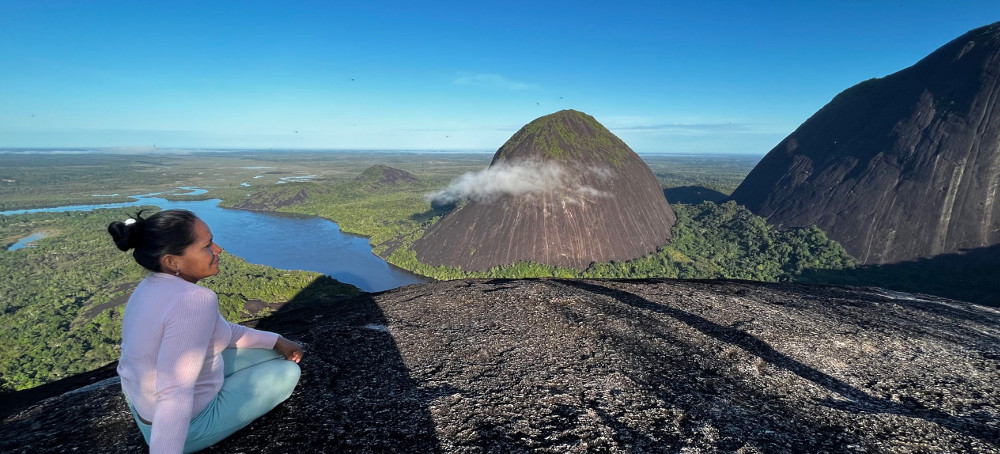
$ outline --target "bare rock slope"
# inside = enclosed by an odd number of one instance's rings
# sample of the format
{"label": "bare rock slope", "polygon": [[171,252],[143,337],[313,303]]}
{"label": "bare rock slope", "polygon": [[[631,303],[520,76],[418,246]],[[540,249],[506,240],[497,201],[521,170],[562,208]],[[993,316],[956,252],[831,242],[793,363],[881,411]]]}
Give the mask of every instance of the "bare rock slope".
{"label": "bare rock slope", "polygon": [[419,261],[431,265],[445,265],[475,271],[526,261],[583,269],[594,261],[627,260],[649,254],[668,242],[675,217],[654,174],[635,152],[591,116],[572,110],[564,110],[535,120],[522,128],[497,151],[487,172],[495,172],[497,192],[470,199],[440,219],[413,246]]}
{"label": "bare rock slope", "polygon": [[1000,243],[1000,39],[1000,22],[968,32],[932,53],[913,66],[883,78],[868,80],[842,92],[768,153],[731,197],[774,224],[805,227],[816,224],[864,264],[892,263]]}
{"label": "bare rock slope", "polygon": [[[435,282],[280,312],[259,324],[305,344],[302,382],[289,400],[208,452],[300,453],[304,452],[576,452],[824,452],[1000,452],[1000,311],[962,303],[866,289],[725,281],[636,280],[474,280]],[[145,449],[113,377],[75,392],[57,396],[1,420],[0,452],[141,452]]]}

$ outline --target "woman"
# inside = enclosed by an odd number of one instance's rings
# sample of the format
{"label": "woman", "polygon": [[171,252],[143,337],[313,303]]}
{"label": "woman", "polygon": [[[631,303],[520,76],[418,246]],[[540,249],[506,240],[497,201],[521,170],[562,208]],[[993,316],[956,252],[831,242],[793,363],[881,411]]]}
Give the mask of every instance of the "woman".
{"label": "woman", "polygon": [[165,210],[143,219],[139,214],[125,221],[114,221],[107,227],[117,247],[125,252],[132,248],[135,261],[152,272],[139,284],[129,299],[124,312],[121,355],[118,369],[124,394],[134,417],[152,453],[194,452],[212,445],[245,426],[289,397],[300,376],[299,362],[303,353],[300,346],[274,333],[256,330],[228,322],[219,314],[217,294],[196,284],[200,280],[218,273],[221,248],[215,244],[209,227],[191,212],[184,210]]}

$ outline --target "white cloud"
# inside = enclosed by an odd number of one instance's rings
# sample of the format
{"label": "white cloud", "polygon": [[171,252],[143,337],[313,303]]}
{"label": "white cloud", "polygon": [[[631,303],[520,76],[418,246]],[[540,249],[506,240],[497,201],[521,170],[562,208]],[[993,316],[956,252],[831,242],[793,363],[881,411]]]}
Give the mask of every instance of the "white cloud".
{"label": "white cloud", "polygon": [[678,123],[648,124],[624,126],[614,128],[614,130],[672,134],[681,135],[704,135],[734,133],[746,133],[754,131],[751,124],[735,123]]}
{"label": "white cloud", "polygon": [[612,132],[644,134],[655,134],[677,136],[715,136],[724,134],[735,135],[742,135],[766,132],[766,125],[757,123],[750,123],[739,121],[709,122],[698,119],[693,119],[689,121],[663,121],[647,117],[631,116],[608,117],[604,123]]}
{"label": "white cloud", "polygon": [[509,164],[505,162],[498,163],[478,172],[465,174],[455,180],[446,189],[425,195],[426,200],[435,204],[445,204],[454,203],[464,200],[470,200],[481,203],[488,203],[500,197],[510,195],[539,195],[561,190],[566,196],[587,199],[611,196],[594,188],[581,184],[580,179],[581,173],[593,175],[600,179],[607,179],[614,175],[612,170],[600,168],[570,169],[556,162],[541,162],[530,160]]}

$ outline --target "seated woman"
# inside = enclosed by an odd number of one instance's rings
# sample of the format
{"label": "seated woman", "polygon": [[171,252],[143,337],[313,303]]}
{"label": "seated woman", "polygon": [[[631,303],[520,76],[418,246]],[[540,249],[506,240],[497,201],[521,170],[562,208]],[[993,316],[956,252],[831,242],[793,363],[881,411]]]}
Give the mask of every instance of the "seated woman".
{"label": "seated woman", "polygon": [[127,303],[123,319],[121,356],[118,369],[124,394],[134,417],[152,453],[194,452],[215,444],[270,410],[290,396],[300,376],[299,362],[303,353],[299,345],[274,333],[256,330],[228,322],[219,314],[217,294],[196,284],[200,280],[218,273],[221,248],[215,244],[209,227],[192,213],[184,210],[165,210],[143,219],[140,213],[130,219],[111,223],[108,229],[117,247],[124,251],[134,249],[133,256],[138,263],[152,272],[136,288]]}

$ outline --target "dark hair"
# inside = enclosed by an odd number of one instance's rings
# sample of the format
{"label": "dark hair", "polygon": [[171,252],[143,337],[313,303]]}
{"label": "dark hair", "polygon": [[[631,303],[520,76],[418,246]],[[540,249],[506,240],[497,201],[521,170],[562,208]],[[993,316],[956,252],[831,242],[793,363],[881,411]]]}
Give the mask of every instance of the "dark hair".
{"label": "dark hair", "polygon": [[115,221],[108,225],[108,231],[118,248],[123,251],[134,249],[133,256],[136,262],[147,269],[156,272],[161,272],[160,259],[165,254],[182,255],[184,249],[195,241],[194,226],[197,216],[188,210],[171,209],[158,212],[144,219],[141,215],[143,211],[139,211],[131,218],[134,222]]}

